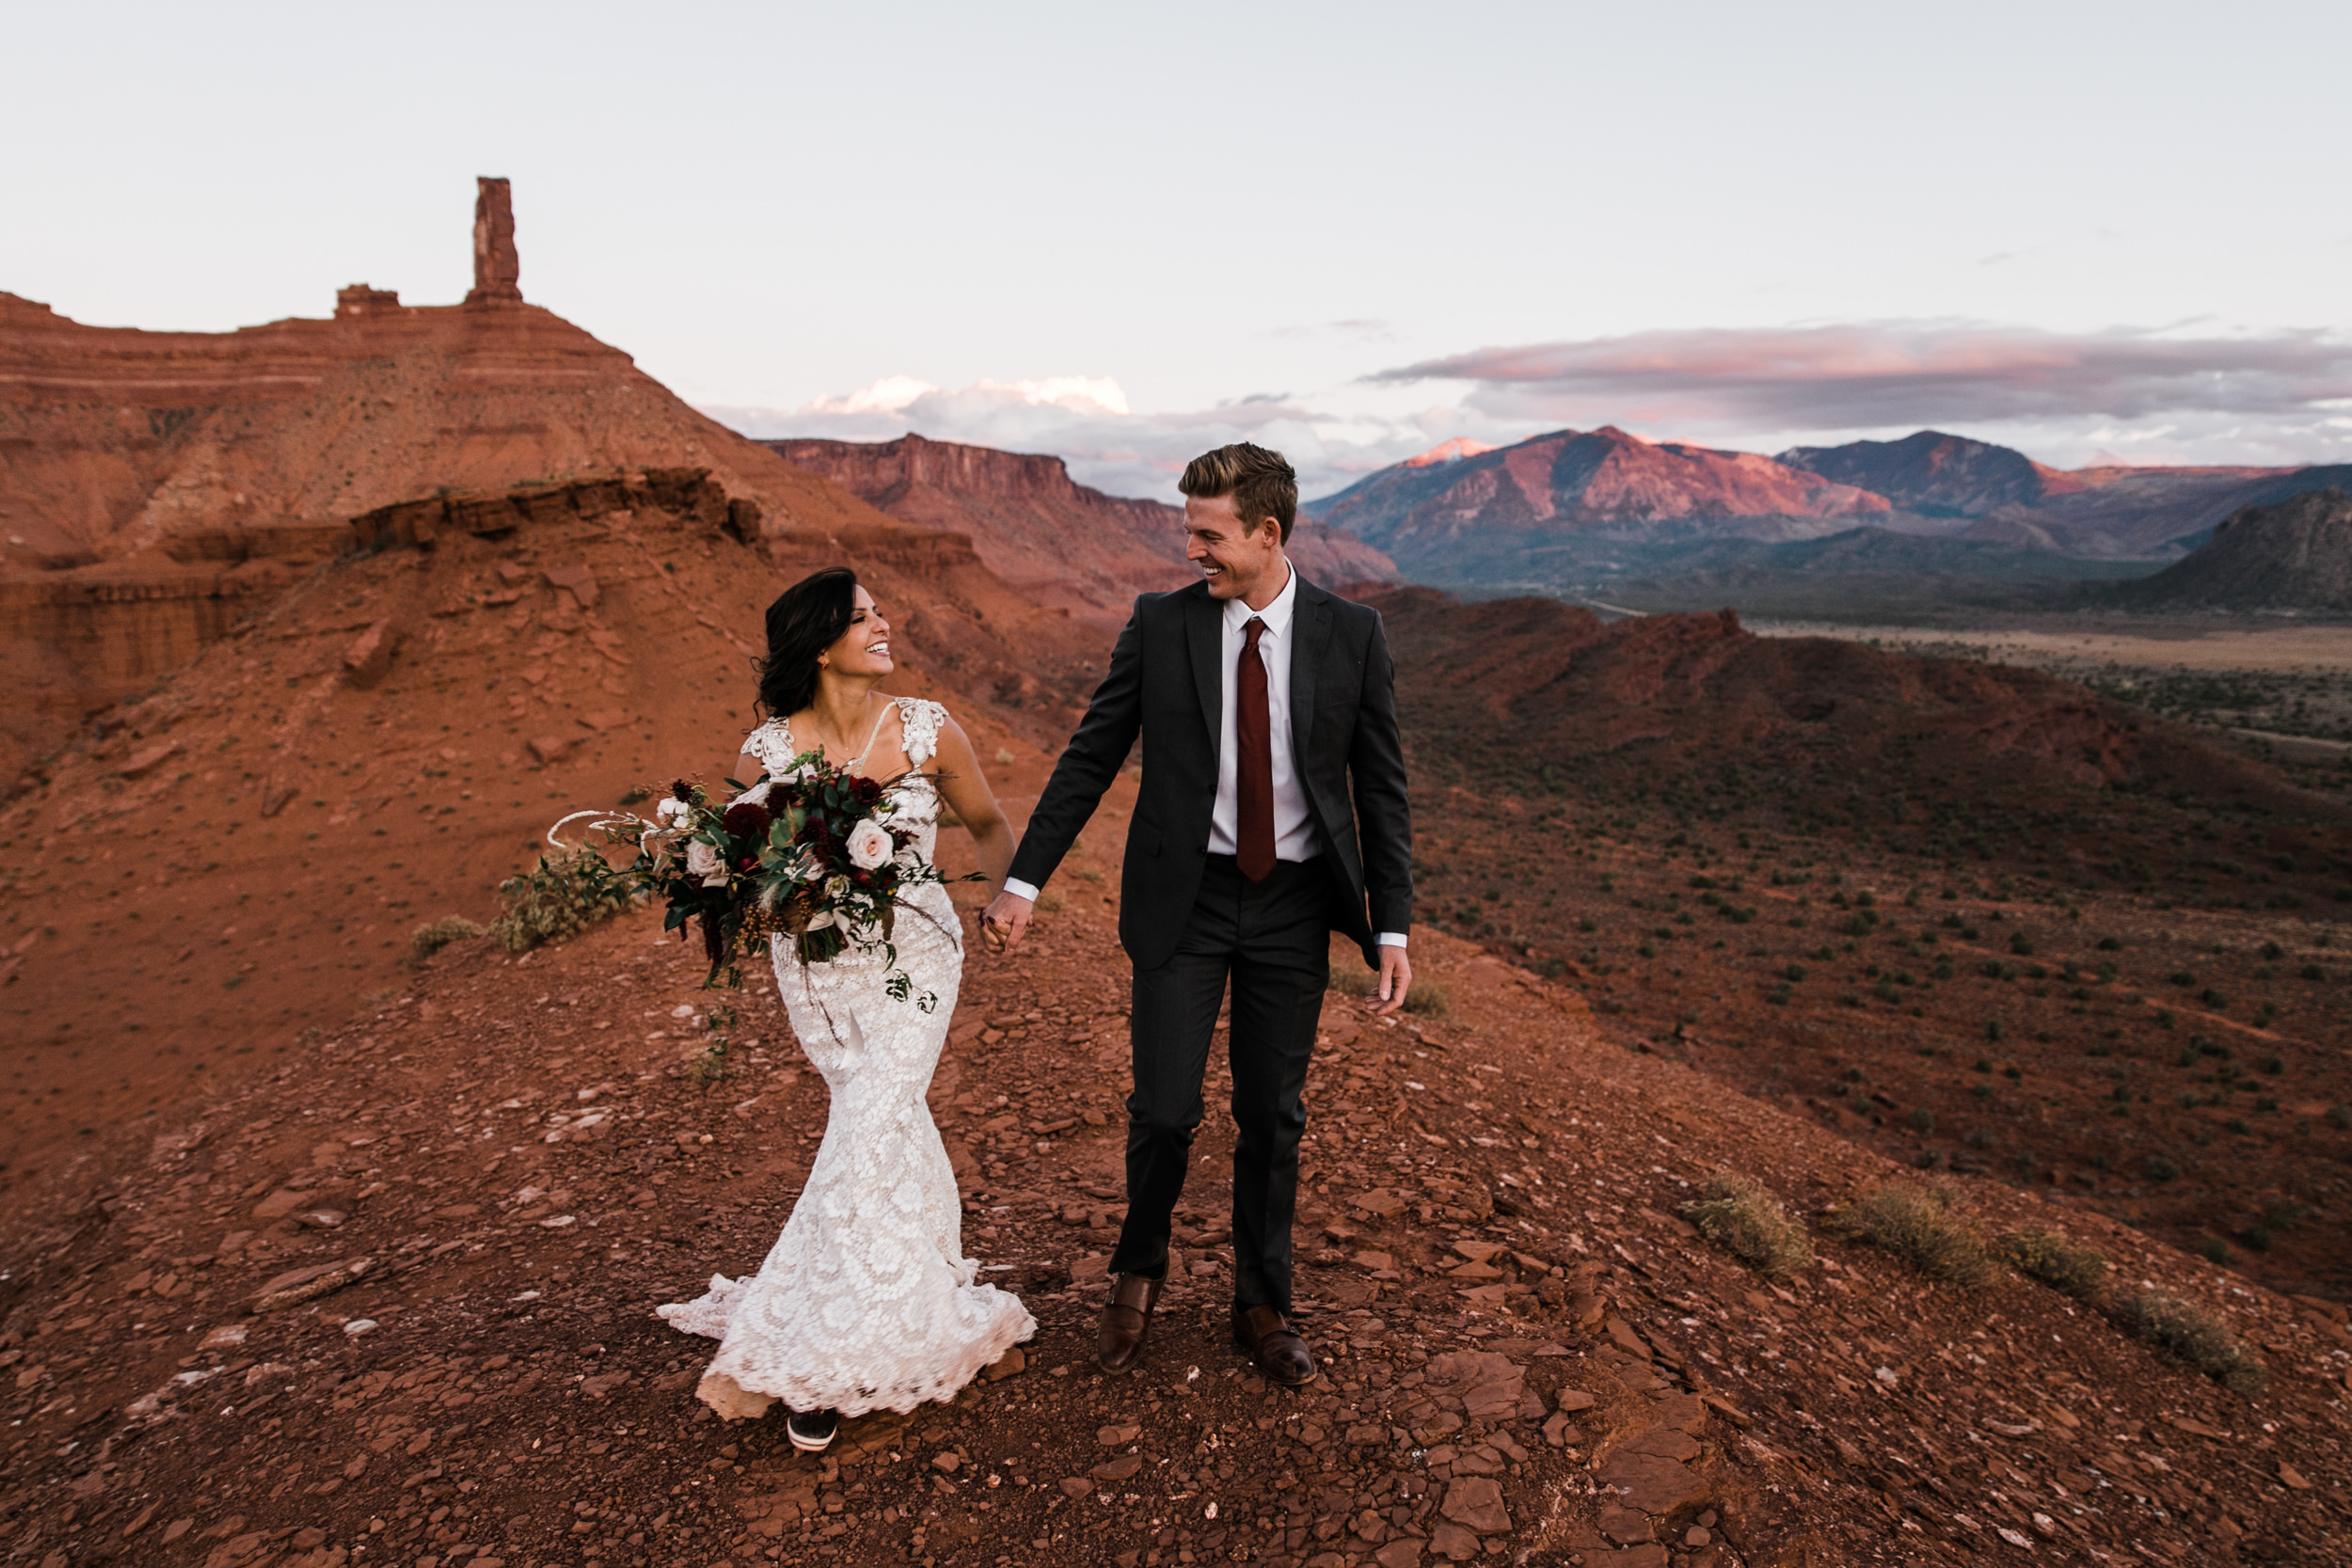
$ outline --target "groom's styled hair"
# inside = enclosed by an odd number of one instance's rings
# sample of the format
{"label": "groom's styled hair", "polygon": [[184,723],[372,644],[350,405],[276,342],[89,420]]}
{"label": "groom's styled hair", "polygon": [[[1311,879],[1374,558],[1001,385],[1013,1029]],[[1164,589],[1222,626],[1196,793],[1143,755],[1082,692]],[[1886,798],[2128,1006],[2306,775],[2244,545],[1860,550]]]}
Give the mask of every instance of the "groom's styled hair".
{"label": "groom's styled hair", "polygon": [[1245,529],[1253,530],[1261,520],[1270,515],[1278,522],[1281,543],[1288,544],[1295,524],[1299,490],[1295,471],[1281,453],[1248,442],[1232,444],[1202,454],[1190,462],[1178,483],[1183,494],[1206,499],[1231,496]]}

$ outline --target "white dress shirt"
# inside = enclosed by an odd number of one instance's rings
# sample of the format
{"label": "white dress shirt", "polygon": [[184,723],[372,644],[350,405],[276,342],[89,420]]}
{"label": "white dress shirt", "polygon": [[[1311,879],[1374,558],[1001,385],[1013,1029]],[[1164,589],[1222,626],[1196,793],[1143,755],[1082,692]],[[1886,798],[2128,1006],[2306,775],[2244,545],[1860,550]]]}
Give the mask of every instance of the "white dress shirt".
{"label": "white dress shirt", "polygon": [[1304,862],[1321,853],[1321,847],[1295,767],[1289,708],[1293,622],[1298,577],[1289,570],[1283,588],[1264,609],[1254,610],[1240,597],[1224,601],[1221,624],[1221,689],[1217,786],[1207,849],[1213,854],[1237,854],[1238,664],[1247,641],[1247,626],[1252,618],[1263,622],[1257,651],[1266,672],[1275,851],[1277,861]]}
{"label": "white dress shirt", "polygon": [[[1266,671],[1276,859],[1302,863],[1323,851],[1295,765],[1289,706],[1293,629],[1298,576],[1285,562],[1287,576],[1283,588],[1263,610],[1253,610],[1240,597],[1224,601],[1221,624],[1221,689],[1217,786],[1207,849],[1211,854],[1232,855],[1237,852],[1237,685],[1239,658],[1247,641],[1247,625],[1253,617],[1265,623],[1257,649]],[[1034,902],[1039,890],[1018,879],[1007,878],[1003,890]],[[1406,946],[1404,933],[1381,932],[1376,936],[1379,945]]]}

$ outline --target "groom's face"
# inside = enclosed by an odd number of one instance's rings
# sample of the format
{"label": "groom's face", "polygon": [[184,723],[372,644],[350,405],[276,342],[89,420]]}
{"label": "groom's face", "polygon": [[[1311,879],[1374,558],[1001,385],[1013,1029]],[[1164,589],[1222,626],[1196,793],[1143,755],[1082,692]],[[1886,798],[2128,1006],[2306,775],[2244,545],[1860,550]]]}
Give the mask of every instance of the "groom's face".
{"label": "groom's face", "polygon": [[1212,498],[1187,497],[1184,503],[1187,559],[1200,570],[1212,596],[1222,599],[1241,597],[1253,592],[1270,576],[1279,589],[1281,551],[1279,525],[1270,517],[1261,518],[1255,528],[1245,528],[1231,495]]}

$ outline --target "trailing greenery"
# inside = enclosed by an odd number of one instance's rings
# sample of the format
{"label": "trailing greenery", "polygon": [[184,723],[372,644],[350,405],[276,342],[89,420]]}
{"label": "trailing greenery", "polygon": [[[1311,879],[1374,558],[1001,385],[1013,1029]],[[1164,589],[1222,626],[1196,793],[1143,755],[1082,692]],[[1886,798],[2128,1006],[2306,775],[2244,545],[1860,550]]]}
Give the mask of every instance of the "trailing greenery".
{"label": "trailing greenery", "polygon": [[1970,1289],[1988,1284],[1994,1276],[1994,1260],[1976,1218],[1951,1190],[1940,1184],[1892,1182],[1872,1188],[1832,1213],[1829,1223],[1839,1231],[1894,1255],[1931,1278]]}
{"label": "trailing greenery", "polygon": [[2192,1303],[2154,1291],[2140,1291],[2124,1295],[2112,1307],[2115,1321],[2177,1359],[2210,1376],[2243,1397],[2259,1396],[2266,1383],[2266,1368],[2236,1340],[2217,1318]]}
{"label": "trailing greenery", "polygon": [[2095,1294],[2106,1273],[2108,1264],[2103,1255],[2094,1249],[2035,1228],[2004,1234],[1998,1244],[2001,1254],[2021,1272],[2074,1297],[2087,1300]]}
{"label": "trailing greenery", "polygon": [[1809,1239],[1802,1226],[1790,1217],[1775,1196],[1755,1180],[1727,1169],[1717,1172],[1703,1188],[1701,1196],[1678,1211],[1707,1240],[1719,1245],[1768,1276],[1785,1277],[1811,1266],[1814,1259]]}
{"label": "trailing greenery", "polygon": [[506,879],[498,888],[506,910],[488,928],[509,952],[522,953],[539,945],[569,940],[628,911],[632,901],[605,861],[593,851],[580,851],[551,861],[543,855],[532,871]]}

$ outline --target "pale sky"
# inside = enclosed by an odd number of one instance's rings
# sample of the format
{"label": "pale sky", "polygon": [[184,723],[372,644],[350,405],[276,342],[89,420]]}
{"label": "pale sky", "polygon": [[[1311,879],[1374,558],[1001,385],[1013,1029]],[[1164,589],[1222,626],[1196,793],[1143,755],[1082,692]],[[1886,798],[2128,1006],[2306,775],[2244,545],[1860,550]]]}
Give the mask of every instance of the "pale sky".
{"label": "pale sky", "polygon": [[1454,434],[1492,440],[1597,423],[1758,451],[1932,424],[2021,446],[2044,461],[2343,461],[2352,458],[2352,139],[2342,127],[2352,7],[2336,3],[1891,5],[782,5],[37,6],[11,2],[4,16],[11,70],[0,103],[0,286],[92,324],[208,330],[330,310],[335,287],[364,280],[418,303],[453,303],[468,287],[474,175],[513,179],[525,293],[625,350],[687,399],[755,433],[924,434],[1067,454],[1082,479],[1162,495],[1189,453],[1244,434],[1291,451],[1314,494]]}

